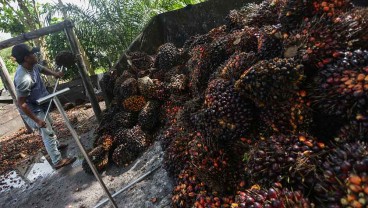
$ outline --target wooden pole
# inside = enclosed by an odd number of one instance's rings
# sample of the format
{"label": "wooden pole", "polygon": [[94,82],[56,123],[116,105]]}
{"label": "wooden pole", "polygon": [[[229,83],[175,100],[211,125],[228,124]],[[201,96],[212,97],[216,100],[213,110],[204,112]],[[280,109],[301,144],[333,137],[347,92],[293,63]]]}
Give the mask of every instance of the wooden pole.
{"label": "wooden pole", "polygon": [[[13,100],[13,103],[18,107],[18,111],[19,109],[16,96],[15,87],[11,79],[5,64],[1,56],[0,57],[0,74],[2,81],[9,92]],[[28,125],[23,118],[24,117],[21,117],[29,133],[33,131]]]}
{"label": "wooden pole", "polygon": [[41,29],[26,33],[23,34],[13,38],[0,42],[0,50],[6,48],[10,47],[17,44],[23,43],[29,40],[35,39],[40,37],[46,35],[53,33],[62,31],[70,21],[64,21],[59,23],[58,23]]}
{"label": "wooden pole", "polygon": [[74,31],[73,27],[74,27],[73,23],[67,20],[63,22],[67,23],[65,28],[65,32],[70,43],[73,53],[76,54],[77,58],[77,63],[81,77],[85,87],[89,101],[90,101],[97,120],[99,123],[101,120],[101,110],[95,94],[94,91],[92,83],[87,71],[86,65],[82,55],[81,56],[81,51],[77,43],[77,37]]}

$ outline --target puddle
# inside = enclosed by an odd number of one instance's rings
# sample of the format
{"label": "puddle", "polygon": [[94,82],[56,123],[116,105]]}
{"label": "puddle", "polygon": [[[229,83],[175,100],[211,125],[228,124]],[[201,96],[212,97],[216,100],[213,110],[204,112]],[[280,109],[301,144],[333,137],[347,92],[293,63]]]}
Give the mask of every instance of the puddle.
{"label": "puddle", "polygon": [[6,174],[0,176],[0,193],[8,191],[14,188],[20,188],[24,187],[29,184],[34,182],[38,179],[43,178],[50,175],[54,173],[55,171],[50,164],[46,158],[42,155],[39,155],[35,157],[30,165],[21,166],[17,167],[17,170],[15,170],[11,171]]}
{"label": "puddle", "polygon": [[27,184],[26,183],[24,179],[16,172],[18,171],[12,171],[0,176],[0,193],[11,190],[11,189],[16,188],[20,188]]}
{"label": "puddle", "polygon": [[41,156],[36,163],[33,163],[25,174],[25,178],[26,178],[30,181],[28,182],[33,182],[38,179],[41,178],[45,177],[52,174],[55,171],[50,164],[46,159],[45,156]]}

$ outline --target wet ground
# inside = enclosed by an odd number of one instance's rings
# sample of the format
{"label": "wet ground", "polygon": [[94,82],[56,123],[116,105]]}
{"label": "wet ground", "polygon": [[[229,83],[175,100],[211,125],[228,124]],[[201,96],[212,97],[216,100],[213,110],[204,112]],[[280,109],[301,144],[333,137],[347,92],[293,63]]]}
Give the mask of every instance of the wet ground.
{"label": "wet ground", "polygon": [[[75,142],[70,136],[61,141],[70,145],[62,154],[65,156],[75,156],[79,159],[70,166],[57,170],[52,169],[48,157],[40,153],[34,156],[24,165],[19,165],[13,170],[0,177],[0,201],[1,207],[43,207],[47,208],[51,207],[55,208],[74,207],[93,207],[106,198],[104,193],[99,184],[93,175],[89,175],[84,172],[81,165],[83,157]],[[130,165],[124,168],[111,165],[101,175],[104,182],[112,194],[120,190],[127,185],[147,172],[159,166],[159,168],[142,180],[115,197],[118,207],[169,207],[172,188],[172,182],[167,175],[166,171],[161,167],[163,155],[159,142],[156,142],[139,158]],[[86,149],[91,148],[93,140],[93,128],[81,135],[81,141]],[[74,124],[76,128],[87,128],[82,122],[78,121]],[[95,123],[94,119],[87,119],[84,123]],[[108,203],[100,207],[112,207]],[[68,136],[68,132],[64,130],[64,135]],[[86,110],[82,108],[79,110]]]}

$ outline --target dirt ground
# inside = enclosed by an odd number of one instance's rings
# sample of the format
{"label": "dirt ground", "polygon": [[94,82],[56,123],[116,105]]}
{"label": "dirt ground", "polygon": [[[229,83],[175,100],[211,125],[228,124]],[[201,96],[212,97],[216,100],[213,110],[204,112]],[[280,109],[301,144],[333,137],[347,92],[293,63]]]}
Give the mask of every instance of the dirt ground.
{"label": "dirt ground", "polygon": [[[84,172],[81,165],[83,157],[76,144],[67,131],[55,110],[52,114],[56,127],[59,131],[58,134],[60,141],[69,144],[67,150],[62,155],[75,156],[79,159],[71,166],[63,168],[33,182],[27,183],[19,188],[14,188],[8,191],[0,192],[0,201],[1,207],[35,207],[39,208],[43,207],[47,208],[51,207],[55,208],[94,207],[97,203],[106,198],[106,196],[99,184],[93,175],[89,175]],[[111,194],[115,193],[142,175],[156,167],[160,167],[151,174],[114,198],[119,207],[170,207],[170,200],[173,183],[169,178],[166,172],[161,166],[163,158],[163,152],[160,146],[159,142],[155,142],[143,155],[130,165],[124,168],[111,165],[101,174],[102,178]],[[68,115],[81,137],[81,141],[86,149],[91,148],[92,144],[93,131],[97,125],[92,109],[88,105],[75,108],[68,111]],[[108,202],[103,207],[112,207]]]}

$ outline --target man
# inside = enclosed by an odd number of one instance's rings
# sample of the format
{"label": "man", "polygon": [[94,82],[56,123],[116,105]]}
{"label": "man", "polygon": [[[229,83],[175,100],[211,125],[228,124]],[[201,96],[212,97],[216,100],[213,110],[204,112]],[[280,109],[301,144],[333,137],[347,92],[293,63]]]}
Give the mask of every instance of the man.
{"label": "man", "polygon": [[41,78],[40,73],[54,76],[55,78],[59,78],[63,76],[63,72],[55,72],[45,68],[37,63],[37,58],[34,53],[39,52],[39,48],[32,48],[25,44],[17,44],[12,49],[12,55],[16,60],[18,64],[14,79],[14,83],[17,95],[17,102],[20,109],[21,115],[27,123],[33,130],[38,129],[40,133],[47,152],[50,156],[55,169],[58,169],[74,162],[77,158],[66,158],[62,159],[59,148],[65,148],[67,145],[61,145],[58,147],[59,142],[57,140],[50,123],[46,118],[44,122],[45,114],[48,106],[48,102],[42,105],[39,105],[35,102],[40,98],[47,96],[49,94],[45,87]]}

